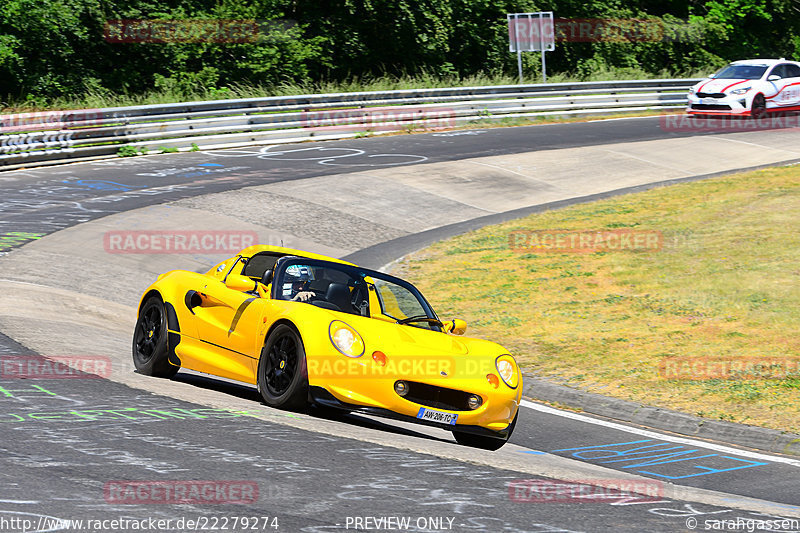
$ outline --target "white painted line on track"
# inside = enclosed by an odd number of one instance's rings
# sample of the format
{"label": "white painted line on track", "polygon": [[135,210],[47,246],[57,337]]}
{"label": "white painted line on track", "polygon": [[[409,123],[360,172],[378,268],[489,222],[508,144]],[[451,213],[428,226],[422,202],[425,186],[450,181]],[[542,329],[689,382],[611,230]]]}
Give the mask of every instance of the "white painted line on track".
{"label": "white painted line on track", "polygon": [[[757,148],[773,150],[782,151],[796,156],[799,153],[796,151],[779,148],[776,148],[765,145],[760,144],[727,137],[715,137],[718,139],[724,141],[752,146]],[[740,133],[738,132],[722,132],[725,133]]]}
{"label": "white painted line on track", "polygon": [[475,161],[467,161],[471,164],[474,164],[488,167],[493,168],[520,176],[530,181],[537,182],[549,187],[558,188],[553,186],[553,184],[544,180],[537,179],[532,176],[521,173],[502,166],[494,165],[486,163]]}
{"label": "white painted line on track", "polygon": [[652,160],[650,160],[627,153],[619,151],[608,149],[603,149],[603,151],[628,158],[630,158],[651,165],[679,172],[684,175],[672,179],[679,179],[682,177],[688,177],[692,175],[681,168],[663,164]]}
{"label": "white painted line on track", "polygon": [[665,434],[599,419],[568,411],[564,411],[523,399],[519,405],[538,411],[583,422],[602,426],[654,439],[695,446],[730,454],[765,461],[783,463],[800,468],[800,460],[764,454],[756,452],[734,448],[718,444]]}
{"label": "white painted line on track", "polygon": [[664,117],[681,116],[686,113],[671,113],[669,114],[656,114],[640,116],[626,117],[619,117],[599,119],[585,120],[580,122],[602,122],[617,121],[628,120],[647,119],[657,117]]}

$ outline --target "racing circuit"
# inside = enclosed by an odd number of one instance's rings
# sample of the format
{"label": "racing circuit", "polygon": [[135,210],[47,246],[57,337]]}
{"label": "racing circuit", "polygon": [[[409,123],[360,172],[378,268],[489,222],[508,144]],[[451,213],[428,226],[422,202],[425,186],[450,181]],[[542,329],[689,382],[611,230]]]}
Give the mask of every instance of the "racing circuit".
{"label": "racing circuit", "polygon": [[[776,130],[717,134],[664,131],[657,117],[519,127],[444,132],[107,160],[0,174],[3,191],[0,213],[0,355],[88,355],[109,357],[111,368],[105,379],[36,380],[0,379],[2,447],[0,530],[14,531],[11,520],[29,520],[34,531],[82,530],[54,519],[171,519],[161,531],[188,531],[185,520],[261,517],[256,530],[317,532],[341,530],[382,531],[548,532],[591,531],[688,531],[716,521],[800,519],[797,479],[800,458],[739,447],[560,410],[535,402],[537,389],[529,387],[511,443],[494,453],[458,446],[445,431],[357,415],[329,418],[315,411],[299,414],[267,408],[253,388],[182,371],[171,382],[134,374],[129,347],[139,295],[157,274],[176,268],[202,271],[229,255],[120,253],[103,241],[107,231],[192,229],[255,232],[261,241],[341,257],[376,269],[444,237],[539,210],[674,181],[695,179],[739,169],[800,162],[800,131]],[[250,503],[147,504],[110,501],[105,488],[120,480],[238,480],[256,485],[258,496]],[[527,501],[508,488],[520,480],[589,483],[624,480],[657,490],[630,497],[551,502]],[[798,522],[773,531],[797,531]]]}

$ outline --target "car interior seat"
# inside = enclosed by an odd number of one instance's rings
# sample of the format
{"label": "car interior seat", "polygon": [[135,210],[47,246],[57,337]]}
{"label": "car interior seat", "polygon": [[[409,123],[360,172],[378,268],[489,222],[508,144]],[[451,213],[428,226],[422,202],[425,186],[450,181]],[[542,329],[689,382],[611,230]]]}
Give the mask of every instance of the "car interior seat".
{"label": "car interior seat", "polygon": [[357,314],[354,309],[351,303],[351,296],[349,288],[346,284],[336,283],[330,283],[326,292],[326,300],[335,305],[342,311],[348,313]]}

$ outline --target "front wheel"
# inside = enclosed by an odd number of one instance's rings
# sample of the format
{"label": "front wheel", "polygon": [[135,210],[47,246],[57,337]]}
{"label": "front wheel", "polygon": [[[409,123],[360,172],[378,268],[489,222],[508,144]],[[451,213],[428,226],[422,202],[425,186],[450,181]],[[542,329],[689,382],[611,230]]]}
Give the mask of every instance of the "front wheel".
{"label": "front wheel", "polygon": [[755,119],[759,119],[765,116],[767,111],[765,97],[761,94],[759,94],[754,97],[751,107],[751,116]]}
{"label": "front wheel", "polygon": [[133,337],[132,352],[134,364],[137,371],[146,375],[165,378],[172,378],[180,368],[173,365],[168,360],[169,349],[168,344],[168,332],[167,321],[162,300],[156,296],[152,296],[145,301],[136,323]]}
{"label": "front wheel", "polygon": [[258,373],[258,389],[266,404],[274,407],[299,410],[307,405],[308,389],[306,358],[301,338],[295,329],[285,324],[279,324],[270,334],[266,341],[259,360]]}
{"label": "front wheel", "polygon": [[499,438],[460,432],[453,429],[453,434],[457,442],[462,445],[491,451],[495,451],[501,448],[510,438],[515,428],[518,417],[518,412],[508,428],[508,435],[504,438]]}

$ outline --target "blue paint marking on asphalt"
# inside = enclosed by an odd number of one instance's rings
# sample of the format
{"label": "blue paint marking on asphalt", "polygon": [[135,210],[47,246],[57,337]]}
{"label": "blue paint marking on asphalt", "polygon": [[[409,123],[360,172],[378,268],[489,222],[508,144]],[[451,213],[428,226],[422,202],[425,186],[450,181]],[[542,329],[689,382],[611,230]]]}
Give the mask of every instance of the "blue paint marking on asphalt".
{"label": "blue paint marking on asphalt", "polygon": [[751,461],[728,456],[719,456],[719,457],[743,463],[749,463],[742,466],[720,469],[699,465],[695,465],[694,468],[700,469],[705,471],[698,473],[690,474],[679,476],[672,476],[650,472],[645,470],[640,470],[639,472],[645,473],[669,479],[681,479],[698,476],[726,472],[733,471],[751,467],[768,465],[770,463]]}
{"label": "blue paint marking on asphalt", "polygon": [[[586,461],[592,461],[599,464],[630,463],[619,467],[626,469],[638,469],[637,472],[667,479],[680,479],[720,473],[767,465],[770,463],[754,461],[715,453],[706,453],[699,449],[648,439],[627,442],[553,450],[553,452],[569,452],[572,457]],[[646,470],[642,467],[657,467]],[[659,465],[671,465],[665,467]]]}
{"label": "blue paint marking on asphalt", "polygon": [[535,455],[543,455],[547,453],[542,451],[525,450],[521,450],[523,451],[519,451],[519,453],[523,453]]}
{"label": "blue paint marking on asphalt", "polygon": [[216,163],[202,163],[197,165],[197,166],[208,167],[223,167],[224,165]]}

